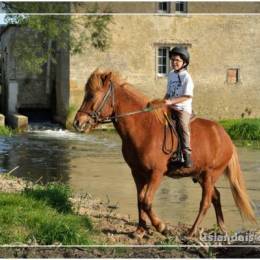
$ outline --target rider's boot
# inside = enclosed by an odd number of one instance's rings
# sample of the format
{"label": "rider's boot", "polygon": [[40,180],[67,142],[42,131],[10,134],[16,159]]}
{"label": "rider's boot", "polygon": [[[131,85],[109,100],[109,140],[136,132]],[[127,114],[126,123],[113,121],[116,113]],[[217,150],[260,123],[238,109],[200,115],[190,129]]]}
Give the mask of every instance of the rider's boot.
{"label": "rider's boot", "polygon": [[192,168],[193,166],[193,164],[191,158],[191,154],[189,153],[184,153],[183,155],[184,161],[183,166],[186,168]]}

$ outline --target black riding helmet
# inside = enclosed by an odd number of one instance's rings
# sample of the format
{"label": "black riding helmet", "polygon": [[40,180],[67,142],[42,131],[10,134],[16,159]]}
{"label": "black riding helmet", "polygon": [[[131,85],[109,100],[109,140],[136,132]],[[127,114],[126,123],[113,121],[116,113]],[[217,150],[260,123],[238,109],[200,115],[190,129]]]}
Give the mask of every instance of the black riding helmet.
{"label": "black riding helmet", "polygon": [[187,67],[189,65],[190,57],[189,53],[186,48],[179,46],[180,47],[175,47],[170,50],[169,55],[170,59],[173,55],[178,55],[183,59],[186,64],[184,67]]}

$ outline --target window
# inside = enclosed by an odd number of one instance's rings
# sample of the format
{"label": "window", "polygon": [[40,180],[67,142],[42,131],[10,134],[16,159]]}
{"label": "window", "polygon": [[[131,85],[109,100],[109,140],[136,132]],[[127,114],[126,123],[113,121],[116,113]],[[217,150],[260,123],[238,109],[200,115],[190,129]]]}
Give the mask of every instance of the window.
{"label": "window", "polygon": [[176,4],[175,8],[176,12],[183,13],[187,13],[188,5],[187,7],[188,3],[186,2],[176,2]]}
{"label": "window", "polygon": [[227,83],[230,84],[235,84],[239,82],[239,69],[237,68],[231,68],[227,70]]}
{"label": "window", "polygon": [[158,5],[158,12],[161,13],[169,13],[170,11],[170,3],[168,2],[159,2]]}
{"label": "window", "polygon": [[168,74],[170,68],[169,57],[169,53],[170,47],[158,47],[157,52],[157,72],[158,76],[164,76]]}

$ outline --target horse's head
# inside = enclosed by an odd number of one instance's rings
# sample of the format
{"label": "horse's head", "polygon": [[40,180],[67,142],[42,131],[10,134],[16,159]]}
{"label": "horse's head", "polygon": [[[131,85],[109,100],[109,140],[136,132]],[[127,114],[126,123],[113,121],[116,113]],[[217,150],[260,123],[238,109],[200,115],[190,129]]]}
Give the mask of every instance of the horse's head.
{"label": "horse's head", "polygon": [[111,79],[112,73],[110,72],[103,73],[96,69],[91,75],[88,80],[86,84],[85,92],[85,96],[82,104],[75,117],[73,125],[77,131],[82,132],[88,132],[104,121],[112,115],[114,106],[113,101],[114,103],[114,87],[112,84]]}

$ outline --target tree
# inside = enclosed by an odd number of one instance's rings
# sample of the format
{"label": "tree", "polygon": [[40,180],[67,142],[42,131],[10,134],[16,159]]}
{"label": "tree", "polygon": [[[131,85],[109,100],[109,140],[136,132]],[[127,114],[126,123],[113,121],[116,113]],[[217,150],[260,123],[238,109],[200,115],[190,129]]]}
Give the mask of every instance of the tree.
{"label": "tree", "polygon": [[13,44],[15,58],[24,71],[36,74],[40,74],[45,63],[50,59],[54,64],[56,61],[55,56],[56,50],[66,50],[72,54],[80,53],[87,47],[93,46],[103,52],[109,45],[110,40],[108,27],[110,22],[112,21],[112,17],[108,15],[94,15],[97,10],[97,6],[92,7],[92,9],[87,11],[92,15],[79,15],[74,16],[70,15],[70,11],[76,3],[62,3],[40,2],[36,3],[30,2],[3,2],[3,8],[7,14],[5,21],[9,24],[14,24],[22,28],[23,33],[17,35],[16,41]]}

